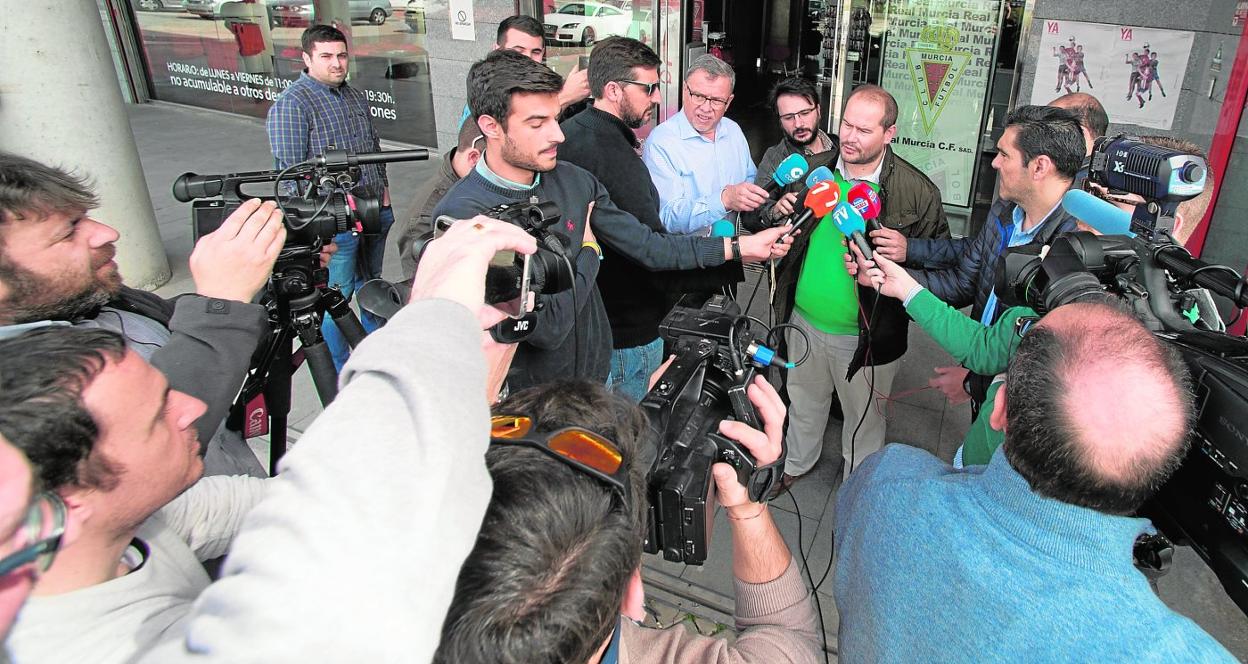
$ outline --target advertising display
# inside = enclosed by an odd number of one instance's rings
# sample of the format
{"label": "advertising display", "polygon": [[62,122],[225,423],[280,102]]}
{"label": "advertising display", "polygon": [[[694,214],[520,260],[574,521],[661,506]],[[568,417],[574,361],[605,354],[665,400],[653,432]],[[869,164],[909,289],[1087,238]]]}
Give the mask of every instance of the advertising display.
{"label": "advertising display", "polygon": [[1194,37],[1192,32],[1084,22],[1047,20],[1035,23],[1041,32],[1037,69],[1030,100],[1031,104],[1045,104],[1061,93],[1084,91],[1096,95],[1114,123],[1138,125],[1168,131],[1173,121]]}
{"label": "advertising display", "polygon": [[881,85],[893,95],[900,107],[893,147],[897,154],[925,172],[940,189],[945,204],[969,207],[982,121],[995,55],[996,28],[1000,10],[1000,0],[896,0],[888,5]]}
{"label": "advertising display", "polygon": [[424,0],[412,0],[402,9],[389,0],[271,0],[262,2],[187,0],[183,11],[135,12],[154,99],[264,118],[273,101],[304,70],[300,37],[308,26],[319,23],[332,24],[346,34],[351,58],[348,84],[365,93],[374,125],[382,138],[420,145],[437,145],[428,59],[424,44]]}

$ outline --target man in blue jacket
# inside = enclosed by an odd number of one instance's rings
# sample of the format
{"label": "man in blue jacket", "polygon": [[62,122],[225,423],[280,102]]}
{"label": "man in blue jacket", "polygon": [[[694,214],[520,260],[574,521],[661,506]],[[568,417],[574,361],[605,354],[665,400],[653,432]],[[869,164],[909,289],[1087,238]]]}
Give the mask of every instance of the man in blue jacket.
{"label": "man in blue jacket", "polygon": [[[905,265],[920,284],[954,307],[973,305],[971,316],[989,326],[1001,311],[993,291],[997,265],[1007,248],[1037,242],[1043,244],[1060,233],[1076,230],[1075,219],[1063,211],[1060,202],[1083,163],[1086,148],[1082,129],[1076,117],[1064,109],[1045,106],[1022,106],[1011,113],[997,146],[998,153],[992,164],[998,175],[998,200],[994,202],[986,222],[974,240],[928,239],[909,239],[890,229],[872,231],[872,238],[882,255]],[[976,384],[963,386],[968,372],[960,367],[937,367],[937,377],[928,383],[942,390],[953,403],[965,402],[969,393],[982,401],[982,388]]]}

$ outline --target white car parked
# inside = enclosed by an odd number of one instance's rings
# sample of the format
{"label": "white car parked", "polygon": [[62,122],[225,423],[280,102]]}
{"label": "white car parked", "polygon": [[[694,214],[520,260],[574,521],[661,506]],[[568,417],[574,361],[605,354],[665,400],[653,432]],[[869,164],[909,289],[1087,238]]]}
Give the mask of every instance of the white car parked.
{"label": "white car parked", "polygon": [[632,18],[631,10],[622,9],[615,5],[589,0],[581,0],[560,5],[554,13],[547,14],[544,19],[545,40],[554,43],[578,43],[584,46],[590,46],[596,41],[608,36],[628,34]]}

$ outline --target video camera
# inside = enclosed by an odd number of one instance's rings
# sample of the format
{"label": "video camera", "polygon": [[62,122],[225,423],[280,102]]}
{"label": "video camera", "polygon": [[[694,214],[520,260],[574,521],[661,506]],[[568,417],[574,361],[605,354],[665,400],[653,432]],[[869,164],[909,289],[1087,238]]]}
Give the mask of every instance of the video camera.
{"label": "video camera", "polygon": [[1209,292],[1230,300],[1235,307],[1248,307],[1248,282],[1230,267],[1207,264],[1191,256],[1170,237],[1177,204],[1200,194],[1205,184],[1206,164],[1200,157],[1141,142],[1130,136],[1099,139],[1094,149],[1088,181],[1145,198],[1145,203],[1136,206],[1128,235],[1098,236],[1084,231],[1060,236],[1046,249],[1028,245],[1010,249],[997,276],[996,293],[1004,304],[1030,306],[1041,314],[1095,292],[1107,292],[1124,299],[1146,325],[1182,355],[1191,372],[1197,407],[1197,422],[1191,447],[1181,467],[1142,509],[1172,541],[1190,544],[1216,573],[1231,598],[1248,614],[1248,339],[1228,336]]}
{"label": "video camera", "polygon": [[[660,334],[676,356],[640,404],[648,417],[658,450],[647,476],[648,524],[644,550],[650,553],[662,552],[666,560],[696,565],[705,562],[709,546],[715,501],[711,466],[723,461],[736,468],[738,479],[748,489],[751,500],[764,501],[784,470],[785,452],[774,462],[760,468],[746,448],[718,433],[718,424],[725,419],[737,420],[761,430],[760,418],[745,393],[758,368],[779,364],[791,366],[748,332],[749,318],[743,316],[735,302],[716,294],[703,307],[691,307],[687,295],[660,324]],[[766,342],[771,331],[760,340]]]}
{"label": "video camera", "polygon": [[[324,154],[284,169],[217,175],[199,175],[189,172],[178,177],[173,184],[173,196],[180,202],[193,202],[192,221],[194,240],[214,231],[249,197],[275,201],[283,214],[283,221],[287,229],[287,247],[319,247],[330,242],[339,233],[353,231],[365,234],[378,234],[381,230],[380,213],[381,199],[350,194],[359,180],[359,167],[364,165],[428,159],[429,153],[424,149],[390,151],[352,155],[342,150],[330,150]],[[272,194],[252,196],[242,193],[243,185],[272,182]],[[280,189],[283,182],[306,186],[306,195],[282,195]]]}
{"label": "video camera", "polygon": [[[491,328],[492,337],[501,343],[518,343],[536,330],[535,311],[543,304],[535,297],[544,293],[556,293],[572,288],[574,275],[564,240],[547,230],[562,216],[559,207],[554,202],[540,202],[533,199],[526,203],[504,203],[485,211],[483,215],[516,225],[538,240],[538,250],[531,255],[519,256],[513,251],[498,252],[492,259],[486,273],[485,302],[492,305],[518,301],[519,310],[509,318]],[[366,283],[359,293],[361,307],[382,321],[390,319],[407,300],[396,285],[377,279]],[[434,223],[434,228],[415,239],[412,248],[418,265],[429,242],[460,220],[441,215]],[[529,294],[535,295],[534,309],[526,310]]]}

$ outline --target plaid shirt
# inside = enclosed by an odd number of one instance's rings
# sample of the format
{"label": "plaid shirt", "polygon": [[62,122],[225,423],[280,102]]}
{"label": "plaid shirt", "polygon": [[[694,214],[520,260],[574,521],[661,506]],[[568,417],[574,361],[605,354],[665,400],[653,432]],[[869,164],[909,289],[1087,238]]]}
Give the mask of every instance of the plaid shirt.
{"label": "plaid shirt", "polygon": [[[267,116],[266,127],[271,148],[278,168],[284,168],[312,157],[323,155],[330,147],[345,150],[352,155],[380,150],[379,138],[370,118],[369,108],[364,94],[344,83],[337,87],[330,87],[310,77],[306,71],[276,99]],[[360,180],[352,192],[358,195],[381,198],[388,181],[384,164],[360,166]]]}

